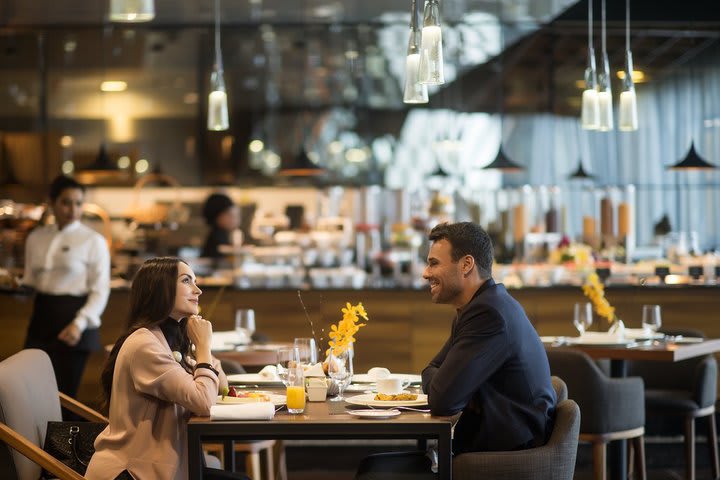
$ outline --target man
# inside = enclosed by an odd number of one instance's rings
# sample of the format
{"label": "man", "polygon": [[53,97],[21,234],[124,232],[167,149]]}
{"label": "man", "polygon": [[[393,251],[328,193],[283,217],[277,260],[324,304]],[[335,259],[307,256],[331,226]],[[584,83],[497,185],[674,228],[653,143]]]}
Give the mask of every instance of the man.
{"label": "man", "polygon": [[[456,311],[449,338],[422,373],[423,386],[433,415],[452,415],[463,412],[454,430],[453,451],[454,455],[477,451],[505,451],[532,448],[545,444],[552,431],[556,398],[551,382],[547,356],[537,334],[519,303],[509,295],[503,285],[495,283],[492,278],[493,248],[488,234],[478,225],[468,222],[439,224],[430,232],[429,239],[432,243],[423,276],[429,282],[432,302],[452,305]],[[398,455],[383,454],[363,460],[356,478],[369,479],[393,478],[399,472],[419,474],[414,478],[428,477],[429,463],[426,457],[412,454]]]}

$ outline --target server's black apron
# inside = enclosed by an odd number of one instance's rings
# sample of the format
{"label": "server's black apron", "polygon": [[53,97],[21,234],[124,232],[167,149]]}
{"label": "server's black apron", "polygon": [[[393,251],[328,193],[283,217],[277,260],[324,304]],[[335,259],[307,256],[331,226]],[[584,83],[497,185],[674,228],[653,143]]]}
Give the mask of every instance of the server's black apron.
{"label": "server's black apron", "polygon": [[88,296],[52,295],[37,293],[34,300],[34,304],[24,348],[39,348],[47,351],[51,350],[56,351],[68,350],[81,351],[96,351],[100,349],[99,328],[87,328],[83,333],[77,345],[72,347],[57,339],[59,332],[74,320],[78,311],[85,305]]}

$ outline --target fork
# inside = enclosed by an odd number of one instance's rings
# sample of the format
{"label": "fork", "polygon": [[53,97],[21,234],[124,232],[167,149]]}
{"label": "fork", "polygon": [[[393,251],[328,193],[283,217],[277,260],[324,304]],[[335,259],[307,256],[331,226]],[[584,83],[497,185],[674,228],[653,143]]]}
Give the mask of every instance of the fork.
{"label": "fork", "polygon": [[[430,409],[423,409],[405,406],[394,406],[389,408],[390,409],[403,410],[416,412],[423,413],[430,413]],[[371,409],[378,410],[389,410],[385,408],[380,408],[370,405],[367,406]]]}

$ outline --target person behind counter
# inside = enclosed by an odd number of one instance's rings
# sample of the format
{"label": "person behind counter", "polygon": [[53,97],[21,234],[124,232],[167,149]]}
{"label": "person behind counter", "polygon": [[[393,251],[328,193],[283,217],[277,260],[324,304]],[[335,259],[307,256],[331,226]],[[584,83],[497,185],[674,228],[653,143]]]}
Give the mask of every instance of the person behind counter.
{"label": "person behind counter", "polygon": [[99,328],[101,323],[101,316],[106,306],[110,291],[110,254],[104,237],[80,222],[85,192],[85,187],[72,178],[60,175],[54,179],[49,188],[49,205],[55,217],[55,224],[40,227],[31,232],[26,241],[24,274],[22,284],[35,289],[34,303],[24,348],[39,348],[47,352],[52,362],[59,390],[72,397],[76,396],[89,353],[100,348]]}
{"label": "person behind counter", "polygon": [[[220,390],[227,387],[227,380],[219,362],[211,356],[212,324],[198,315],[201,291],[197,286],[193,271],[184,261],[169,256],[146,260],[133,279],[129,297],[130,307],[126,332],[115,343],[102,373],[101,384],[109,412],[109,426],[95,439],[96,450],[89,464],[85,477],[91,480],[126,479],[178,480],[187,478],[187,422],[192,414],[208,416]],[[209,469],[203,478],[247,478],[225,472]]]}
{"label": "person behind counter", "polygon": [[[451,224],[443,223],[433,228],[428,236],[431,243],[423,278],[429,282],[432,302],[454,306],[456,313],[448,340],[422,373],[422,385],[433,415],[449,416],[463,412],[454,428],[453,455],[477,451],[506,451],[533,448],[545,444],[552,430],[557,399],[551,383],[549,364],[543,345],[520,304],[510,296],[502,284],[496,284],[492,278],[493,247],[489,235],[479,226],[469,221]],[[430,469],[430,460],[420,451],[400,454],[382,454],[364,458],[358,470],[357,479],[394,479],[398,472],[417,473],[413,478],[435,478]]]}
{"label": "person behind counter", "polygon": [[234,232],[238,232],[239,222],[239,210],[231,198],[224,194],[220,193],[213,193],[207,198],[203,207],[203,215],[207,224],[210,229],[200,256],[216,259],[222,258],[223,254],[220,251],[220,245],[226,245],[230,246],[234,244],[232,236]]}

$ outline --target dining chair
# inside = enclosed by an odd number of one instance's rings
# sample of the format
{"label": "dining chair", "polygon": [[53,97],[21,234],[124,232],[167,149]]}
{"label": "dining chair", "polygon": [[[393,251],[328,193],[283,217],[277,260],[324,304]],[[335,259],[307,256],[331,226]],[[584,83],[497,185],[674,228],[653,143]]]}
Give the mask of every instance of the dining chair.
{"label": "dining chair", "polygon": [[607,442],[616,440],[631,439],[634,447],[634,462],[636,475],[642,480],[646,478],[644,447],[644,435],[645,413],[643,397],[643,381],[640,377],[617,378],[608,377],[587,354],[569,349],[547,351],[551,373],[563,379],[567,385],[570,398],[576,401],[582,413],[579,440],[591,443],[593,448],[594,479],[605,480],[607,476],[606,458]]}
{"label": "dining chair", "polygon": [[0,362],[0,442],[0,478],[7,480],[37,480],[40,476],[43,468],[61,480],[82,480],[82,476],[43,450],[47,421],[61,421],[61,406],[87,420],[107,423],[107,418],[94,410],[58,391],[57,385],[52,365],[46,353],[36,349],[25,349]]}
{"label": "dining chair", "polygon": [[452,464],[454,480],[474,480],[478,478],[496,480],[572,480],[575,468],[579,432],[581,421],[580,409],[573,399],[564,399],[557,404],[554,428],[548,442],[543,446],[525,450],[494,452],[478,452],[464,453],[455,457]]}
{"label": "dining chair", "polygon": [[[668,427],[674,427],[666,421],[668,416],[682,417],[684,424],[684,435],[686,474],[687,480],[694,480],[696,476],[695,451],[696,434],[695,419],[705,417],[707,421],[708,435],[708,447],[713,479],[720,478],[720,465],[718,454],[715,406],[717,398],[717,360],[712,354],[706,356],[675,362],[635,361],[628,362],[628,373],[642,377],[645,383],[645,407],[648,417],[654,421],[648,421],[648,432],[660,429],[662,434],[668,434]],[[662,333],[673,336],[704,337],[703,332],[691,329],[662,329]]]}

